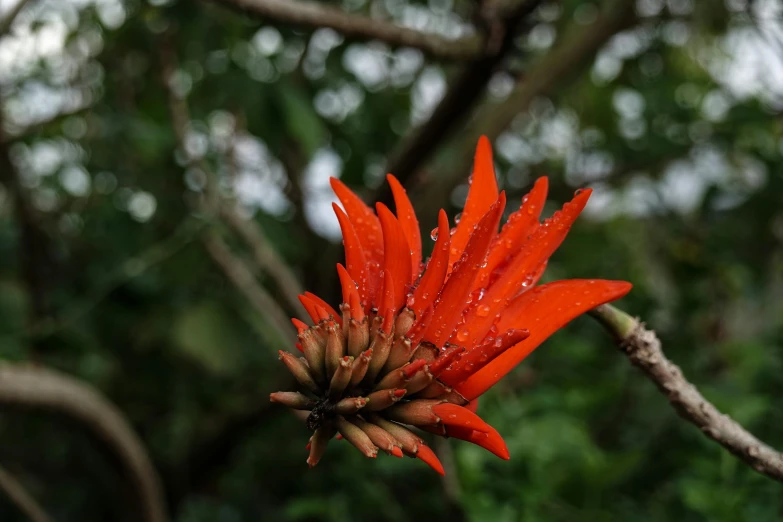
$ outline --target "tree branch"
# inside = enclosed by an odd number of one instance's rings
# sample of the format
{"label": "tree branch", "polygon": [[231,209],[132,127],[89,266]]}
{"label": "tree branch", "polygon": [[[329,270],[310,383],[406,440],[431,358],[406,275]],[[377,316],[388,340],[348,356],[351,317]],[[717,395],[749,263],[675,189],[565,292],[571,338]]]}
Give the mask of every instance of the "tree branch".
{"label": "tree branch", "polygon": [[482,52],[483,45],[479,36],[471,36],[453,40],[407,28],[385,21],[370,18],[360,15],[347,13],[323,3],[304,0],[211,0],[217,3],[236,9],[240,9],[251,15],[303,28],[331,28],[352,40],[380,40],[394,47],[412,47],[420,50],[431,57],[450,60],[462,60],[474,57]]}
{"label": "tree branch", "polygon": [[655,383],[681,417],[695,425],[708,437],[718,443],[756,471],[778,481],[783,482],[783,455],[759,440],[735,421],[721,412],[701,395],[695,386],[686,380],[680,368],[666,358],[662,350],[660,341],[653,331],[646,329],[643,323],[611,305],[602,305],[589,313],[612,334],[621,351],[626,355],[632,364],[638,368]]}
{"label": "tree branch", "polygon": [[[503,15],[483,15],[490,30],[490,42],[494,42],[494,46],[488,46],[485,54],[474,59],[459,75],[453,83],[426,123],[415,129],[405,138],[398,151],[393,154],[385,170],[394,174],[406,186],[417,170],[423,165],[440,143],[456,130],[483,93],[486,86],[500,63],[514,47],[514,38],[521,22],[537,8],[542,0],[521,0],[518,4]],[[384,184],[378,199],[387,203],[392,200],[390,189]]]}
{"label": "tree branch", "polygon": [[18,15],[31,0],[18,0],[17,2],[1,20],[0,18],[0,36],[5,35],[10,29],[14,21]]}
{"label": "tree branch", "polygon": [[74,378],[50,369],[5,363],[0,365],[0,405],[45,410],[70,418],[86,428],[117,459],[137,501],[140,520],[147,522],[167,522],[167,517],[159,477],[142,443],[120,410],[93,387]]}
{"label": "tree branch", "polygon": [[23,514],[32,522],[53,522],[53,520],[24,487],[11,473],[0,467],[0,488],[17,508]]}
{"label": "tree branch", "polygon": [[302,318],[307,317],[306,312],[298,299],[298,295],[303,293],[301,285],[288,266],[271,244],[261,228],[254,223],[241,217],[228,202],[222,201],[220,205],[220,213],[223,218],[239,235],[251,249],[256,263],[272,277],[292,311]]}
{"label": "tree branch", "polygon": [[203,237],[204,244],[209,254],[235,286],[248,300],[255,308],[261,317],[268,321],[282,341],[292,347],[296,341],[289,319],[269,294],[255,279],[251,270],[243,260],[233,255],[223,239],[214,231],[207,231]]}
{"label": "tree branch", "polygon": [[[630,0],[610,0],[597,20],[593,24],[575,29],[566,35],[563,40],[536,62],[525,74],[514,90],[504,102],[483,108],[469,127],[458,139],[457,154],[445,164],[439,166],[420,183],[429,185],[423,198],[428,201],[430,208],[437,209],[446,205],[446,200],[454,187],[465,178],[472,162],[473,151],[480,135],[487,135],[492,142],[508,127],[516,116],[527,109],[532,100],[541,95],[547,94],[576,70],[587,65],[598,50],[615,34],[630,25],[634,19],[634,2]],[[423,219],[434,217],[423,215]]]}

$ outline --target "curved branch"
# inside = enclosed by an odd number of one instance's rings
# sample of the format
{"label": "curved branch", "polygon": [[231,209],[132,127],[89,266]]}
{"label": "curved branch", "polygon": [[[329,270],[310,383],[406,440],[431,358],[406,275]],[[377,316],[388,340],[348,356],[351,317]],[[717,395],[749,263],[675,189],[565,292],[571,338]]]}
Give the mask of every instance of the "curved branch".
{"label": "curved branch", "polygon": [[643,371],[658,387],[681,417],[698,427],[705,435],[725,448],[756,471],[778,481],[783,482],[783,455],[758,439],[704,398],[694,385],[687,381],[679,367],[665,357],[659,340],[654,332],[645,328],[643,323],[611,305],[603,305],[590,312],[614,337],[620,349],[629,359],[632,364]]}
{"label": "curved branch", "polygon": [[32,522],[52,522],[53,520],[24,487],[14,476],[0,466],[0,488],[17,508],[23,514]]}
{"label": "curved branch", "polygon": [[[502,61],[514,48],[514,39],[521,24],[540,4],[542,0],[519,0],[515,6],[502,14],[483,14],[490,31],[490,40],[495,44],[488,47],[483,55],[477,57],[461,71],[427,121],[419,127],[412,130],[393,154],[385,170],[394,174],[403,185],[408,185],[410,180],[442,142],[450,136],[468,116],[475,104],[483,94],[486,86]],[[384,184],[378,199],[389,204],[392,200],[390,189]]]}
{"label": "curved branch", "polygon": [[148,522],[166,522],[167,518],[159,477],[143,444],[118,408],[90,385],[54,370],[16,364],[4,363],[0,365],[0,405],[46,410],[74,420],[84,427],[118,459],[137,499],[141,520]]}
{"label": "curved branch", "polygon": [[481,53],[483,45],[479,36],[471,36],[455,40],[450,40],[435,34],[424,33],[388,22],[345,12],[322,3],[302,0],[212,0],[218,3],[245,11],[250,14],[299,27],[310,28],[331,28],[350,39],[363,40],[380,40],[396,47],[414,47],[432,57],[451,60],[461,60],[471,58]]}

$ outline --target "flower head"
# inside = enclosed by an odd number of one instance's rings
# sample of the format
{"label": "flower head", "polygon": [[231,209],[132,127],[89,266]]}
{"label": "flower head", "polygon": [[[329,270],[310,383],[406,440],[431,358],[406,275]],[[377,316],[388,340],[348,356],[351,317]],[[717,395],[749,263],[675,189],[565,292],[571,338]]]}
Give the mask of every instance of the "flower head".
{"label": "flower head", "polygon": [[302,391],[272,393],[271,400],[305,412],[307,427],[314,431],[310,442],[308,464],[312,467],[319,461],[329,440],[338,433],[368,457],[376,457],[378,449],[399,457],[404,454],[421,459],[438,472],[444,472],[435,454],[411,428],[472,442],[507,460],[510,456],[501,435],[476,414],[477,399],[551,335],[575,317],[599,305],[622,297],[632,288],[628,282],[597,280],[563,280],[536,286],[553,254],[586,204],[591,192],[583,189],[548,220],[538,221],[547,194],[548,180],[541,177],[498,233],[506,195],[498,191],[489,141],[483,137],[479,140],[467,202],[455,228],[451,228],[444,210],[440,211],[432,256],[423,264],[419,223],[404,189],[392,175],[387,176],[394,196],[396,215],[379,202],[374,212],[336,178],[330,182],[343,207],[334,206],[344,238],[346,265],[336,265],[343,290],[339,312],[310,292],[299,297],[315,326],[294,319],[303,358],[281,350],[280,358],[301,385]]}

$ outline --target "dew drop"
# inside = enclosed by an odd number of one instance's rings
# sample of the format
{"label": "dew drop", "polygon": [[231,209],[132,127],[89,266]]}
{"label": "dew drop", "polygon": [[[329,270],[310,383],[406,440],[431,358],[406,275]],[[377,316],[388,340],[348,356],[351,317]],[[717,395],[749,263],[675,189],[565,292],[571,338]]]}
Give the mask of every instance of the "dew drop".
{"label": "dew drop", "polygon": [[476,315],[479,317],[486,317],[489,315],[490,311],[490,306],[488,305],[481,305],[477,308]]}
{"label": "dew drop", "polygon": [[456,337],[458,341],[463,342],[467,340],[470,335],[470,334],[469,330],[463,328],[458,332]]}
{"label": "dew drop", "polygon": [[436,241],[438,238],[438,229],[437,227],[431,230],[430,236],[433,241]]}
{"label": "dew drop", "polygon": [[462,217],[462,213],[458,213],[454,216],[454,220],[455,224],[459,224],[460,221]]}

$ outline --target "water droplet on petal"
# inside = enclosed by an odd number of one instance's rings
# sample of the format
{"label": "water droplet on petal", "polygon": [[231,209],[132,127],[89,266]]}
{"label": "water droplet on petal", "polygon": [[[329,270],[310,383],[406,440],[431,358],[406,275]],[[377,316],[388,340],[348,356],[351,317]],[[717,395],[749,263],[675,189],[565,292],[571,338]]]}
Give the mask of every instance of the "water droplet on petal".
{"label": "water droplet on petal", "polygon": [[430,236],[433,241],[436,241],[438,237],[438,229],[437,227],[431,230]]}
{"label": "water droplet on petal", "polygon": [[476,315],[479,317],[486,317],[489,315],[490,311],[490,306],[488,305],[481,305],[477,308]]}

